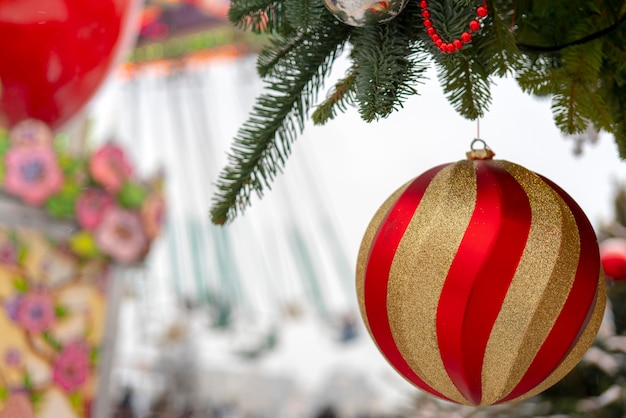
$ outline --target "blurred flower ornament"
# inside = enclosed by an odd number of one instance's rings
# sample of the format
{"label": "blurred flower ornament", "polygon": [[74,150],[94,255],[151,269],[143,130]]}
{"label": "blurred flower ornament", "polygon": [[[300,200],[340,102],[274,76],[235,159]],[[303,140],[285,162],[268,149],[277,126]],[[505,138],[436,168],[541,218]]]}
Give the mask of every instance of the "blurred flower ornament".
{"label": "blurred flower ornament", "polygon": [[50,147],[52,144],[54,135],[49,126],[40,120],[30,119],[26,119],[15,125],[10,134],[10,141],[12,146],[27,147]]}
{"label": "blurred flower ornament", "polygon": [[37,291],[28,293],[20,298],[17,311],[16,321],[25,329],[32,332],[43,332],[50,328],[54,322],[55,318],[55,311],[53,302],[51,296],[47,292]]}
{"label": "blurred flower ornament", "polygon": [[76,202],[76,216],[78,224],[82,227],[88,230],[94,230],[101,222],[105,212],[115,203],[113,197],[103,189],[91,187],[84,190],[78,198]]}
{"label": "blurred flower ornament", "polygon": [[63,175],[58,165],[56,155],[52,148],[37,148],[33,149],[18,147],[10,148],[5,157],[6,170],[5,189],[8,193],[18,196],[27,204],[38,206],[45,202],[47,198],[60,191],[63,185]]}
{"label": "blurred flower ornament", "polygon": [[[0,184],[6,193],[19,197],[25,204],[42,207],[52,218],[72,219],[80,228],[69,241],[69,250],[83,260],[94,258],[111,259],[120,263],[136,263],[147,254],[152,240],[160,233],[165,211],[165,199],[163,195],[163,178],[162,173],[146,181],[139,181],[133,177],[134,169],[121,146],[112,142],[106,143],[91,154],[77,156],[67,152],[67,135],[60,134],[56,136],[46,124],[38,120],[29,119],[18,123],[8,132],[0,126]],[[18,248],[7,246],[0,242],[0,259],[7,263],[19,256]]]}
{"label": "blurred flower ornament", "polygon": [[12,242],[7,241],[0,243],[0,264],[13,265],[17,263],[18,255],[18,249],[16,245]]}
{"label": "blurred flower ornament", "polygon": [[102,147],[92,156],[89,166],[90,173],[94,180],[101,184],[107,190],[114,193],[118,192],[130,177],[133,171],[132,167],[127,160],[123,149],[114,143],[107,143]]}
{"label": "blurred flower ornament", "polygon": [[22,356],[20,350],[14,347],[10,347],[5,350],[4,355],[4,361],[8,366],[15,367],[19,367],[22,363]]}
{"label": "blurred flower ornament", "polygon": [[65,346],[60,352],[53,365],[53,381],[66,391],[71,392],[80,388],[86,381],[89,375],[89,358],[87,345],[83,342],[74,342]]}
{"label": "blurred flower ornament", "polygon": [[143,229],[141,218],[137,212],[132,211],[115,206],[111,208],[106,212],[102,221],[95,232],[95,239],[101,249],[115,260],[124,263],[132,263],[138,261],[145,252],[147,248],[148,241]]}
{"label": "blurred flower ornament", "polygon": [[8,318],[9,318],[13,321],[17,321],[18,310],[21,297],[12,297],[12,298],[5,300],[4,305],[5,312]]}

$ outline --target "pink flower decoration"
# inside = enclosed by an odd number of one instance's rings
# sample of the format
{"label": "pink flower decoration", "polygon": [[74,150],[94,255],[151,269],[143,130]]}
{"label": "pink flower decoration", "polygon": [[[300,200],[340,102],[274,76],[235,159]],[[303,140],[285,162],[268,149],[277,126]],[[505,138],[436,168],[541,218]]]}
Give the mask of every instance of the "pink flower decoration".
{"label": "pink flower decoration", "polygon": [[160,234],[165,215],[165,199],[161,194],[155,193],[147,197],[141,209],[141,215],[144,228],[149,239],[153,239]]}
{"label": "pink flower decoration", "polygon": [[18,310],[20,305],[21,298],[20,296],[16,296],[6,300],[5,299],[4,307],[6,311],[7,316],[13,321],[17,321],[18,314]]}
{"label": "pink flower decoration", "polygon": [[41,291],[27,293],[27,294],[20,298],[17,308],[16,321],[25,329],[32,332],[41,332],[50,328],[54,322],[55,314],[52,298],[48,293]]}
{"label": "pink flower decoration", "polygon": [[4,359],[5,363],[9,366],[16,367],[20,366],[22,363],[22,358],[20,350],[16,348],[12,347],[11,348],[7,348],[4,353]]}
{"label": "pink flower decoration", "polygon": [[85,190],[78,198],[76,202],[76,215],[78,224],[82,227],[88,230],[94,230],[101,222],[105,212],[114,204],[114,199],[109,193],[102,189],[92,187]]}
{"label": "pink flower decoration", "polygon": [[28,204],[35,205],[39,205],[45,202],[48,197],[58,192],[61,188],[63,184],[63,175],[58,165],[55,153],[52,149],[46,148],[32,148],[19,147],[9,149],[5,157],[6,171],[5,188],[7,192],[20,197]]}
{"label": "pink flower decoration", "polygon": [[16,245],[10,242],[5,242],[0,245],[0,264],[4,264],[13,265],[17,263],[18,259],[18,253]]}
{"label": "pink flower decoration", "polygon": [[11,146],[24,147],[51,147],[53,140],[53,134],[49,126],[40,120],[32,119],[26,119],[16,124],[10,131],[10,136]]}
{"label": "pink flower decoration", "polygon": [[87,380],[89,373],[89,363],[88,352],[86,344],[81,342],[75,342],[69,344],[63,348],[54,362],[53,367],[53,380],[62,388],[68,392],[76,390]]}
{"label": "pink flower decoration", "polygon": [[117,206],[113,206],[105,213],[102,221],[94,233],[97,244],[102,250],[118,262],[129,263],[136,261],[142,256],[147,248],[147,239],[143,229],[141,219],[138,213],[121,208]]}
{"label": "pink flower decoration", "polygon": [[131,175],[133,170],[126,157],[122,148],[112,143],[108,143],[99,149],[91,158],[89,167],[91,176],[106,189],[114,193],[118,192],[124,183]]}

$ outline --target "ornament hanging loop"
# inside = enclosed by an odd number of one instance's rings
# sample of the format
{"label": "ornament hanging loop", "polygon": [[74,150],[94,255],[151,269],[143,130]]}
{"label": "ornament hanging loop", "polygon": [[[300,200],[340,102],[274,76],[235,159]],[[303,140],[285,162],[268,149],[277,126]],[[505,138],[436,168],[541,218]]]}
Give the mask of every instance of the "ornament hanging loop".
{"label": "ornament hanging loop", "polygon": [[[471,150],[466,153],[467,158],[470,160],[489,160],[493,158],[495,154],[489,147],[484,140],[479,138],[475,138],[470,145]],[[478,146],[482,146],[482,148],[478,148]]]}

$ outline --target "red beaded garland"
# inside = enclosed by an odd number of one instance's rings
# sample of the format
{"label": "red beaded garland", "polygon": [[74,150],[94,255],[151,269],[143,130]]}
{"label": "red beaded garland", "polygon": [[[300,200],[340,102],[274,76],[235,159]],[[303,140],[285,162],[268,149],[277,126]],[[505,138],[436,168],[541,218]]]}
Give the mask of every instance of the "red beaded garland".
{"label": "red beaded garland", "polygon": [[[422,10],[422,16],[424,20],[423,24],[426,28],[427,34],[435,45],[444,53],[452,53],[461,49],[467,43],[471,42],[472,38],[471,32],[477,32],[481,26],[480,21],[476,19],[470,21],[468,25],[469,31],[462,33],[461,37],[448,42],[443,40],[436,30],[431,19],[431,14],[428,8],[428,2],[425,0],[421,0],[419,5]],[[484,1],[482,6],[479,6],[476,10],[476,15],[479,20],[487,16],[488,12],[486,1]]]}

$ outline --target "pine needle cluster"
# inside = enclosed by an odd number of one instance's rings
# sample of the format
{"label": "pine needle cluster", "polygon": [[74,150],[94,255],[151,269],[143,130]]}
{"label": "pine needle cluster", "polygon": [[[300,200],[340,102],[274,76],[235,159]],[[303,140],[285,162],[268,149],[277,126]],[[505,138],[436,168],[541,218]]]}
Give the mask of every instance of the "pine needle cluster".
{"label": "pine needle cluster", "polygon": [[[452,107],[465,118],[476,119],[486,112],[491,102],[490,88],[494,77],[515,76],[521,88],[532,95],[551,97],[555,123],[562,131],[571,134],[583,132],[589,125],[614,134],[622,157],[626,157],[626,48],[626,7],[623,1],[611,0],[432,0],[428,2],[432,21],[445,39],[459,38],[475,15],[477,7],[485,4],[490,12],[482,21],[482,27],[462,49],[452,54],[443,54],[430,39],[423,24],[422,10],[417,0],[410,0],[398,16],[385,23],[354,27],[342,23],[332,15],[321,0],[232,0],[229,12],[230,21],[239,28],[269,35],[270,41],[258,57],[257,70],[266,83],[266,90],[257,100],[248,118],[234,139],[227,164],[219,177],[211,214],[213,223],[222,224],[232,220],[249,205],[253,194],[261,196],[285,165],[292,145],[310,117],[315,124],[323,124],[351,106],[356,107],[364,120],[369,122],[384,118],[401,107],[408,97],[417,93],[429,66],[435,66],[442,89]],[[320,103],[317,98],[336,58],[349,49],[350,66],[345,77],[331,87]]]}

